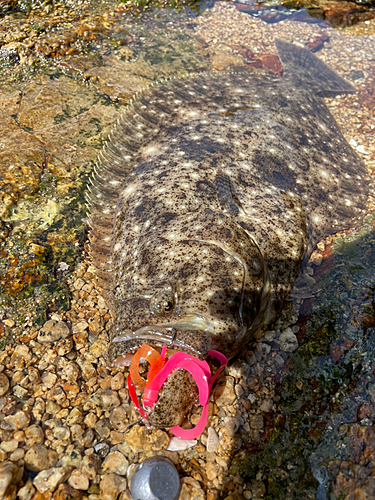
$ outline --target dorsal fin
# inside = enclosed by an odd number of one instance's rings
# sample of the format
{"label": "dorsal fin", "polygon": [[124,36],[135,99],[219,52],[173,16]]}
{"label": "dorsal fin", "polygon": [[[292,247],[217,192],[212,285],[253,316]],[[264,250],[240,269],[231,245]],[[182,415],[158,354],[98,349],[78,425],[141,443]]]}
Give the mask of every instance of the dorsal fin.
{"label": "dorsal fin", "polygon": [[[90,243],[92,259],[96,269],[97,280],[106,298],[110,303],[112,293],[108,293],[111,286],[111,257],[116,219],[119,211],[119,197],[136,164],[138,156],[143,146],[156,134],[161,123],[166,119],[170,119],[174,109],[166,103],[165,96],[170,85],[175,83],[171,79],[149,87],[135,95],[109,135],[104,148],[100,153],[88,189],[87,200],[90,213],[89,222],[91,228],[90,235]],[[183,85],[178,90],[183,99],[186,89]],[[184,79],[191,82],[190,76],[185,74]]]}
{"label": "dorsal fin", "polygon": [[312,53],[291,43],[285,42],[279,39],[275,39],[275,44],[284,67],[283,79],[290,82],[296,86],[301,86],[323,95],[346,93],[354,92],[358,90]]}

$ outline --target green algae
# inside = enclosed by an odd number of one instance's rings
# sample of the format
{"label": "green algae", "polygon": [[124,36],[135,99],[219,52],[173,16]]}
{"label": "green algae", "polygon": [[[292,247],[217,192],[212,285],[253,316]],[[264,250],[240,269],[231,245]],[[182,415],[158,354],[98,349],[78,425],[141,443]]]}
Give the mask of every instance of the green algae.
{"label": "green algae", "polygon": [[232,464],[233,471],[239,471],[246,482],[251,482],[260,476],[267,486],[266,499],[315,498],[320,477],[318,471],[322,463],[328,466],[336,461],[347,460],[350,452],[342,453],[337,443],[348,439],[339,424],[355,418],[358,393],[364,394],[375,381],[371,368],[372,355],[375,344],[375,307],[374,303],[375,281],[375,235],[372,231],[375,215],[369,215],[358,231],[337,238],[334,252],[331,257],[331,266],[318,279],[319,293],[307,314],[299,319],[302,335],[299,349],[291,355],[279,378],[277,393],[279,399],[277,416],[272,424],[271,435],[258,450],[241,450]]}
{"label": "green algae", "polygon": [[[12,96],[11,123],[25,134],[27,140],[40,141],[45,159],[35,187],[18,200],[4,201],[2,227],[2,254],[0,258],[0,314],[22,324],[27,318],[40,325],[47,317],[47,313],[56,310],[66,311],[69,307],[70,299],[65,281],[81,258],[86,239],[86,207],[84,197],[87,182],[95,160],[111,127],[134,93],[149,82],[207,68],[208,63],[198,43],[184,24],[189,17],[184,14],[180,19],[172,16],[173,26],[166,27],[171,18],[167,11],[155,16],[145,16],[142,23],[136,23],[130,19],[124,19],[123,3],[109,2],[105,4],[93,3],[93,10],[85,11],[88,3],[81,6],[81,15],[72,20],[72,6],[66,8],[60,20],[56,14],[59,4],[54,5],[51,11],[42,13],[44,7],[26,12],[20,23],[21,31],[15,34],[26,44],[32,38],[31,48],[21,54],[20,64],[1,76],[5,81],[9,75],[21,83],[11,83],[12,92],[19,88],[17,101]],[[64,34],[64,40],[74,45],[77,34],[87,29],[80,51],[69,54],[57,53],[52,57],[53,40],[58,40],[68,23],[70,32]],[[128,46],[131,39],[143,39],[141,49]],[[16,25],[16,17],[10,18],[12,27]]]}

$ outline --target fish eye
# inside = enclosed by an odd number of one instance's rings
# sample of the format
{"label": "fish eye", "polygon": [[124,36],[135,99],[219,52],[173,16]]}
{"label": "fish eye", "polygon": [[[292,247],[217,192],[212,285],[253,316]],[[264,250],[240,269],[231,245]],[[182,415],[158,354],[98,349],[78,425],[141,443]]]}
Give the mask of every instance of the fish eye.
{"label": "fish eye", "polygon": [[169,294],[163,294],[156,297],[152,300],[151,307],[153,313],[159,316],[161,316],[169,314],[173,311],[175,305],[175,301],[173,295]]}
{"label": "fish eye", "polygon": [[172,311],[173,307],[173,302],[170,300],[169,300],[164,304],[164,308],[163,309],[165,313],[168,313]]}

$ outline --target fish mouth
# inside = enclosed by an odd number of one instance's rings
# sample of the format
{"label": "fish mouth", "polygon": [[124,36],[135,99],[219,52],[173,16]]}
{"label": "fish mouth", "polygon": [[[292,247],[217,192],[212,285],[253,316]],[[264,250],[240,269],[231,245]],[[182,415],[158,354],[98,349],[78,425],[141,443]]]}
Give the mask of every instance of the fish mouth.
{"label": "fish mouth", "polygon": [[132,345],[137,346],[141,343],[143,343],[158,347],[165,346],[169,348],[186,352],[201,359],[205,359],[211,346],[213,336],[215,332],[214,326],[204,315],[197,313],[193,313],[184,315],[169,322],[143,326],[133,332],[126,333],[125,335],[113,338],[112,343],[124,343],[128,346]]}

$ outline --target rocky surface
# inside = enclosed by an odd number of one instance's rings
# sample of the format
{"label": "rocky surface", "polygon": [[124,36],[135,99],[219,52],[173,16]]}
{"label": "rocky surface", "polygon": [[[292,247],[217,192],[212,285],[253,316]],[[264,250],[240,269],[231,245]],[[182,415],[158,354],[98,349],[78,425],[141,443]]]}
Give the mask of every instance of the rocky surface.
{"label": "rocky surface", "polygon": [[[317,299],[288,303],[281,319],[259,335],[225,373],[213,389],[206,431],[195,441],[181,443],[165,430],[147,428],[131,404],[125,381],[128,371],[107,368],[105,357],[112,318],[96,286],[85,237],[84,183],[105,137],[133,92],[155,79],[213,67],[217,72],[237,63],[279,75],[283,71],[272,40],[277,37],[308,46],[324,40],[318,56],[356,83],[359,93],[326,101],[346,136],[373,171],[375,164],[374,81],[375,39],[363,36],[370,25],[363,23],[360,37],[317,24],[301,24],[286,20],[272,25],[241,12],[229,3],[219,3],[196,18],[186,14],[161,13],[157,19],[147,15],[139,24],[126,18],[123,4],[114,5],[100,13],[39,14],[35,30],[27,18],[6,17],[0,50],[18,52],[18,64],[8,58],[1,103],[2,125],[8,132],[2,164],[2,260],[0,267],[2,333],[0,361],[0,495],[7,499],[38,500],[50,498],[130,499],[129,484],[136,464],[155,453],[170,458],[181,475],[181,499],[206,499],[315,498],[316,491],[331,491],[336,499],[347,489],[351,495],[371,495],[372,487],[374,378],[371,351],[374,321],[371,294],[374,286],[372,215],[359,231],[320,243],[307,264],[306,272],[320,291]],[[187,416],[192,426],[199,420],[199,405]],[[339,453],[333,444],[339,438],[347,451]],[[20,183],[19,166],[25,179]]]}

